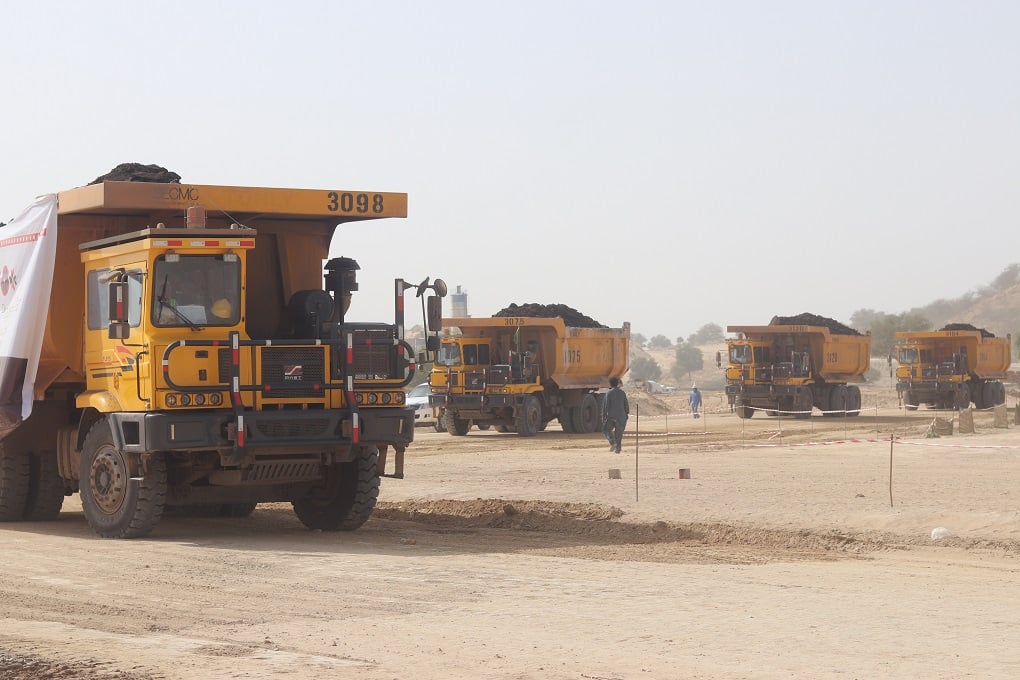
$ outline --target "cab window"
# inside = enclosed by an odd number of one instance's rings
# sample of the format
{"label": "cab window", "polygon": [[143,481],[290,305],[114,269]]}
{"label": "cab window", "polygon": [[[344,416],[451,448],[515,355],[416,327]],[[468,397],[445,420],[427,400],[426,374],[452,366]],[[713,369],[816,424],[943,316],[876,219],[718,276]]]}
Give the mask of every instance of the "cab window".
{"label": "cab window", "polygon": [[155,261],[153,272],[152,311],[152,324],[165,327],[230,326],[237,324],[240,319],[240,262],[236,255],[190,255],[166,254],[158,257]]}
{"label": "cab window", "polygon": [[[109,282],[107,274],[111,271],[107,268],[90,271],[87,276],[88,329],[92,330],[105,329],[109,324]],[[127,272],[128,290],[129,294],[128,303],[128,322],[131,327],[139,327],[141,318],[142,298],[142,273],[139,271]]]}

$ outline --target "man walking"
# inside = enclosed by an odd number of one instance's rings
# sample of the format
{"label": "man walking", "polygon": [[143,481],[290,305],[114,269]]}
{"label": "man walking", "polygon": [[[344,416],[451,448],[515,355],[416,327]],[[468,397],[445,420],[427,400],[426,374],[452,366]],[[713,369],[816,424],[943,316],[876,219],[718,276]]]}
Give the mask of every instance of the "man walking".
{"label": "man walking", "polygon": [[623,433],[625,429],[629,415],[629,405],[626,393],[620,388],[621,382],[619,378],[613,377],[609,380],[611,388],[606,394],[602,406],[603,432],[610,444],[610,451],[621,454]]}
{"label": "man walking", "polygon": [[689,397],[689,403],[694,419],[700,418],[699,409],[702,402],[702,396],[696,385],[693,385],[691,393]]}

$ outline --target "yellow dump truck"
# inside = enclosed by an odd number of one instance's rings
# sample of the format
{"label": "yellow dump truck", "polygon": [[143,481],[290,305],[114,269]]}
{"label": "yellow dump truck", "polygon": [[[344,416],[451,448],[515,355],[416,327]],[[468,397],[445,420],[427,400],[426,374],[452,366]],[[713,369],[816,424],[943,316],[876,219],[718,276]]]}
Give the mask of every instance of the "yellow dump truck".
{"label": "yellow dump truck", "polygon": [[823,326],[789,325],[769,325],[765,326],[728,326],[728,332],[738,334],[738,338],[728,340],[729,363],[726,372],[726,393],[730,404],[740,418],[751,418],[757,408],[775,416],[776,412],[787,412],[798,418],[809,418],[815,406],[825,415],[858,416],[862,397],[859,388],[849,382],[861,382],[870,364],[870,335],[836,333]]}
{"label": "yellow dump truck", "polygon": [[998,338],[985,331],[971,327],[964,329],[950,329],[960,324],[952,324],[941,330],[920,332],[897,332],[896,357],[898,361],[897,372],[897,391],[905,407],[915,411],[922,402],[936,408],[965,409],[973,402],[976,408],[987,408],[1005,403],[1005,388],[1002,381],[1009,369],[1011,361],[1011,337]]}
{"label": "yellow dump truck", "polygon": [[[27,335],[33,318],[45,318],[36,369],[26,371],[21,357],[0,358],[0,364],[20,366],[0,376],[22,382],[35,373],[26,404],[9,382],[0,392],[6,403],[0,423],[0,521],[45,520],[57,517],[64,497],[79,491],[86,521],[102,537],[144,536],[156,526],[166,508],[184,507],[227,516],[248,515],[259,502],[290,502],[303,524],[319,531],[354,530],[365,522],[375,506],[388,450],[394,451],[394,476],[402,476],[404,448],[413,440],[414,415],[405,402],[405,389],[415,372],[414,349],[403,339],[405,291],[445,293],[443,282],[410,284],[394,279],[394,323],[362,323],[347,318],[352,294],[358,290],[356,261],[342,256],[325,263],[336,226],[342,223],[407,216],[407,195],[399,193],[107,181],[50,195],[55,207],[51,222],[32,232],[37,242],[53,238],[52,263],[36,284],[51,293],[36,313],[17,320]],[[0,229],[0,257],[26,243],[24,235],[4,239],[13,225]],[[441,325],[441,299],[431,294],[427,303],[434,329]],[[36,285],[22,278],[19,293]]]}
{"label": "yellow dump truck", "polygon": [[432,391],[431,404],[442,407],[447,431],[454,436],[466,435],[472,423],[482,427],[490,425],[503,432],[514,431],[521,436],[533,436],[554,419],[558,419],[565,433],[589,433],[598,430],[602,421],[598,390],[609,387],[609,378],[622,376],[628,369],[630,326],[627,322],[621,328],[586,328],[566,326],[562,318],[494,317],[490,318],[443,318],[443,334],[431,375]]}

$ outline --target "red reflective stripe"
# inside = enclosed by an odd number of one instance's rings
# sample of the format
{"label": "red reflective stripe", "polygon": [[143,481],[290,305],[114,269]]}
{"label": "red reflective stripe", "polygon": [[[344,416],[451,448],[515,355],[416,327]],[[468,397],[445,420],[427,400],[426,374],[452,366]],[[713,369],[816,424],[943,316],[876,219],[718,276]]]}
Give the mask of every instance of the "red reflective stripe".
{"label": "red reflective stripe", "polygon": [[346,360],[348,365],[353,365],[353,348],[349,347],[348,346],[347,353],[347,358]]}

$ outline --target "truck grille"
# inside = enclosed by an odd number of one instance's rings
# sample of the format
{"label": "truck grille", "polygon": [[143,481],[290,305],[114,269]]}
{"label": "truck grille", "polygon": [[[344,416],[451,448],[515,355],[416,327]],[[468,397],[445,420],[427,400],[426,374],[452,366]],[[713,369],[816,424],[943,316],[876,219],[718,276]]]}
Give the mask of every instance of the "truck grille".
{"label": "truck grille", "polygon": [[396,357],[397,349],[394,344],[392,332],[380,330],[358,330],[353,333],[354,344],[353,357],[353,363],[350,369],[356,379],[389,379],[397,376]]}
{"label": "truck grille", "polygon": [[325,362],[324,347],[264,347],[261,352],[261,371],[262,383],[268,396],[278,393],[286,397],[309,396],[319,396],[323,395],[322,386],[325,382]]}
{"label": "truck grille", "polygon": [[276,482],[274,483],[315,479],[322,476],[321,460],[317,459],[310,459],[267,461],[258,461],[244,472],[243,481],[247,483]]}
{"label": "truck grille", "polygon": [[327,434],[330,426],[330,420],[327,418],[313,419],[304,418],[291,420],[282,419],[266,420],[256,420],[256,426],[260,434],[269,438],[284,438],[288,439],[311,438],[317,438]]}

